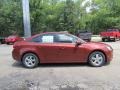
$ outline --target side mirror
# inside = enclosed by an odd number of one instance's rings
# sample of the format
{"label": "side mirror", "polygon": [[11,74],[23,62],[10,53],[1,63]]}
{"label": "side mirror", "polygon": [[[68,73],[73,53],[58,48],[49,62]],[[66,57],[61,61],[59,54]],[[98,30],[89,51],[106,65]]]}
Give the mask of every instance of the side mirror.
{"label": "side mirror", "polygon": [[76,41],[76,46],[78,46],[82,44],[80,41]]}

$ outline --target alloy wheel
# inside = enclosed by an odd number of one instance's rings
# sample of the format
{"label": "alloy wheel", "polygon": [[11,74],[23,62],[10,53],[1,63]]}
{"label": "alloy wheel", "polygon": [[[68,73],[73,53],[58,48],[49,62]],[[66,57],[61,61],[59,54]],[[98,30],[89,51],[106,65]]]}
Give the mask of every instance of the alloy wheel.
{"label": "alloy wheel", "polygon": [[89,63],[93,66],[97,67],[102,66],[105,62],[105,56],[102,52],[96,51],[97,52],[93,52],[90,56],[89,59]]}
{"label": "alloy wheel", "polygon": [[28,53],[24,55],[22,61],[24,66],[28,68],[32,68],[38,65],[38,58],[35,54],[29,53]]}

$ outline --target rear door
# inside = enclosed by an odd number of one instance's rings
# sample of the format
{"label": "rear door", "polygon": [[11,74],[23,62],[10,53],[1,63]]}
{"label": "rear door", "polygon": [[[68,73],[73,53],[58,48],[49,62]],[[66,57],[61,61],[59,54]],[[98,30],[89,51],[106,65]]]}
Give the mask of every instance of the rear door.
{"label": "rear door", "polygon": [[55,34],[51,34],[53,33],[49,34],[44,34],[39,36],[33,39],[35,40],[32,41],[37,42],[37,46],[39,53],[41,53],[43,58],[44,59],[40,61],[43,63],[52,63],[57,62],[57,56],[58,52],[57,54],[58,51],[57,44],[53,43],[55,42]]}

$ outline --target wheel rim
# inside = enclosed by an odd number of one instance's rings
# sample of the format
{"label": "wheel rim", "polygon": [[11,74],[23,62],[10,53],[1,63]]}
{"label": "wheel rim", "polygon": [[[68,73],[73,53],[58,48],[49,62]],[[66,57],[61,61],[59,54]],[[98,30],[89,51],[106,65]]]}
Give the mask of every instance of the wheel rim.
{"label": "wheel rim", "polygon": [[93,54],[91,57],[91,63],[96,66],[98,66],[102,64],[104,60],[104,57],[100,54],[96,53],[98,54]]}
{"label": "wheel rim", "polygon": [[34,56],[30,55],[28,56],[26,56],[25,61],[26,66],[31,67],[33,67],[35,64],[36,58]]}

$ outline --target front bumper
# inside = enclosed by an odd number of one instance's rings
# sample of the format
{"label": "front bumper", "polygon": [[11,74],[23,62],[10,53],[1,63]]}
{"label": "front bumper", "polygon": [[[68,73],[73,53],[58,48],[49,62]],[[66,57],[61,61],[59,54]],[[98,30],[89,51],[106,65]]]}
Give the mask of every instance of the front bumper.
{"label": "front bumper", "polygon": [[106,53],[107,61],[108,62],[112,61],[113,57],[113,50],[109,51]]}

